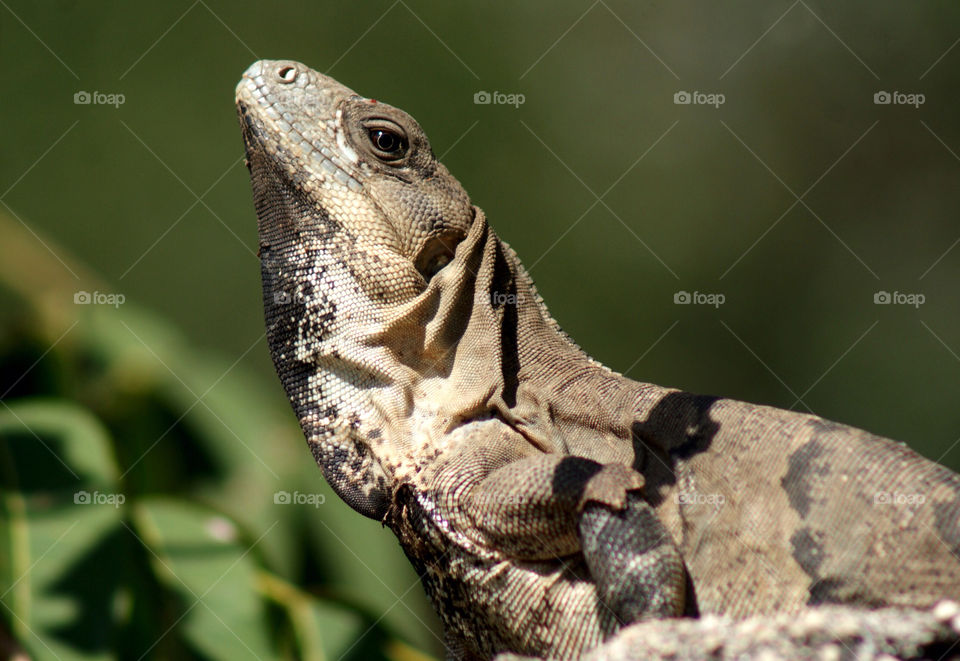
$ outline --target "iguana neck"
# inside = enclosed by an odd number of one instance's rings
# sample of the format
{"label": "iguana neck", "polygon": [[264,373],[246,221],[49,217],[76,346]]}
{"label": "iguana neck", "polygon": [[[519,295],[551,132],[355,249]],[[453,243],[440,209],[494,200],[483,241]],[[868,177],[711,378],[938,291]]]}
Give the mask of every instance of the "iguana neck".
{"label": "iguana neck", "polygon": [[659,388],[629,381],[590,358],[562,332],[550,315],[515,253],[491,229],[479,208],[470,232],[457,248],[455,259],[437,274],[418,298],[397,309],[364,342],[369,348],[386,348],[404,369],[390,387],[370,395],[375,409],[386,412],[399,401],[410,403],[406,415],[384,415],[385,435],[395,441],[408,438],[408,449],[386,469],[400,479],[428,458],[421,451],[423,434],[438,442],[458,426],[496,416],[520,432],[532,445],[545,452],[575,453],[579,443],[591,443],[590,454],[630,463],[631,426],[636,418],[637,404]]}

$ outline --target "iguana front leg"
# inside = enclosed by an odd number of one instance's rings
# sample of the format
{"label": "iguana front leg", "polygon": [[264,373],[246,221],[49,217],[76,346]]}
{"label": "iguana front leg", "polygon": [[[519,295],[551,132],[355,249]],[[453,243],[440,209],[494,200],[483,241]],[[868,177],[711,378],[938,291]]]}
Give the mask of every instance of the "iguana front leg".
{"label": "iguana front leg", "polygon": [[[595,585],[598,598],[623,624],[653,617],[674,617],[688,612],[686,574],[682,559],[670,535],[642,495],[644,480],[641,474],[622,464],[603,464],[581,457],[538,453],[498,466],[495,448],[504,444],[485,444],[438,469],[434,482],[438,504],[464,533],[479,544],[518,560],[560,560],[581,553]],[[519,439],[511,447],[523,447]]]}
{"label": "iguana front leg", "polygon": [[584,558],[592,576],[600,599],[625,622],[634,622],[653,617],[676,617],[682,615],[697,615],[696,603],[691,599],[692,589],[681,554],[664,526],[648,503],[637,493],[628,493],[626,506],[620,511],[595,502],[587,503],[578,525]]}

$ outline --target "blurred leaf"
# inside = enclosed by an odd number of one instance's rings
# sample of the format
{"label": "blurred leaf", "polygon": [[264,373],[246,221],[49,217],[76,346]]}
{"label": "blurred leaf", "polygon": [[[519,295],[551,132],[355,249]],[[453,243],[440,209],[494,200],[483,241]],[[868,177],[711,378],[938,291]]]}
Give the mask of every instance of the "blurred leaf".
{"label": "blurred leaf", "polygon": [[[381,609],[378,593],[391,603],[415,581],[393,538],[374,521],[362,521],[333,495],[318,473],[276,380],[253,379],[237,364],[188,343],[180,332],[160,318],[128,302],[120,306],[74,304],[78,283],[23,227],[0,213],[0,301],[4,302],[0,332],[0,464],[0,640],[5,630],[34,659],[211,659],[240,658],[417,660],[424,659],[396,635],[430,645],[417,619],[430,616],[421,600],[418,617],[405,608]],[[275,504],[276,491],[297,489],[325,497],[323,509]],[[358,559],[340,544],[356,548],[388,547],[387,557]],[[87,290],[110,291],[95,276],[72,264]],[[258,350],[262,337],[251,343],[248,354]]]}
{"label": "blurred leaf", "polygon": [[313,600],[310,604],[310,610],[312,617],[311,626],[321,633],[321,644],[326,658],[333,660],[345,658],[362,641],[361,636],[367,632],[369,628],[363,618],[356,613],[331,604]]}
{"label": "blurred leaf", "polygon": [[75,404],[47,399],[17,401],[4,401],[0,413],[0,480],[4,486],[0,532],[3,551],[0,564],[1,585],[9,586],[0,599],[10,612],[12,632],[35,658],[110,658],[108,653],[116,644],[117,626],[111,604],[126,563],[122,554],[114,572],[103,576],[89,571],[90,559],[105,552],[116,554],[125,497],[116,490],[117,471],[106,430],[90,412]]}
{"label": "blurred leaf", "polygon": [[89,484],[114,485],[119,475],[106,428],[90,411],[74,403],[50,398],[34,398],[15,401],[4,400],[0,408],[0,450],[4,459],[0,472],[0,487],[33,491],[60,488],[75,489],[81,482]]}
{"label": "blurred leaf", "polygon": [[[118,634],[115,614],[110,610],[124,562],[115,544],[109,543],[119,529],[120,510],[110,505],[78,505],[63,503],[49,507],[19,507],[11,501],[18,496],[6,494],[4,508],[9,526],[3,533],[4,542],[14,546],[13,555],[19,560],[11,564],[11,590],[2,600],[12,617],[11,627],[16,637],[35,659],[112,659]],[[115,573],[94,573],[83,569],[87,559],[105,548],[121,561],[114,567]]]}
{"label": "blurred leaf", "polygon": [[260,587],[265,596],[272,600],[287,613],[303,661],[323,661],[327,659],[341,659],[356,646],[357,640],[371,629],[357,612],[338,606],[319,601],[279,578],[263,571],[260,576]]}
{"label": "blurred leaf", "polygon": [[205,508],[165,498],[150,498],[137,503],[134,517],[138,534],[150,549],[155,570],[165,588],[180,594],[187,606],[178,632],[207,658],[228,660],[269,658],[272,654],[264,609],[255,588],[256,540],[251,544],[241,542],[237,528],[232,522]]}

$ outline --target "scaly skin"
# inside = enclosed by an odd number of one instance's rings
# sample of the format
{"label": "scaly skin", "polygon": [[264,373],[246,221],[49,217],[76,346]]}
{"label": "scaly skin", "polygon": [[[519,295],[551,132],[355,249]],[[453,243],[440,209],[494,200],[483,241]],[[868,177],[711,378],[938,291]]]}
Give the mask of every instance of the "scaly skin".
{"label": "scaly skin", "polygon": [[[960,596],[960,477],[889,440],[812,416],[630,381],[589,358],[557,327],[512,249],[500,240],[460,185],[434,157],[419,125],[405,112],[365,97],[294,61],[262,61],[251,66],[236,91],[258,219],[267,330],[272,357],[314,456],[334,490],[354,509],[392,527],[444,622],[451,657],[488,658],[501,651],[573,659],[633,620],[713,613],[736,617],[791,612],[822,603],[927,607],[943,596]],[[917,494],[909,507],[885,504],[883,494]]]}

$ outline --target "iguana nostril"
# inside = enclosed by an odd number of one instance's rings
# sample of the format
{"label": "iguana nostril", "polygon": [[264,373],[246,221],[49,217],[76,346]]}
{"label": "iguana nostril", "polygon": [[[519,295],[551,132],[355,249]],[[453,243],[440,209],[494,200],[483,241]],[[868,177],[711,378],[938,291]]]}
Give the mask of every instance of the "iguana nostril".
{"label": "iguana nostril", "polygon": [[297,74],[296,68],[292,66],[287,65],[282,67],[278,71],[278,76],[281,82],[285,83],[289,83],[293,82],[296,78]]}

